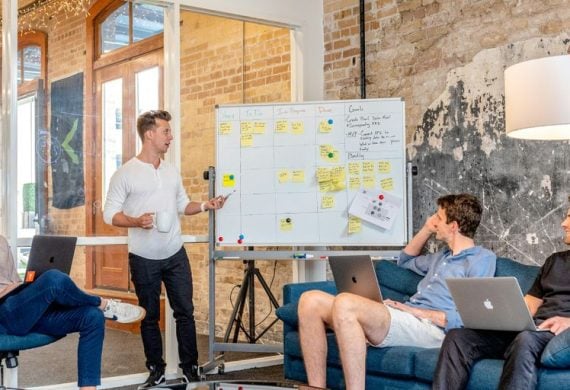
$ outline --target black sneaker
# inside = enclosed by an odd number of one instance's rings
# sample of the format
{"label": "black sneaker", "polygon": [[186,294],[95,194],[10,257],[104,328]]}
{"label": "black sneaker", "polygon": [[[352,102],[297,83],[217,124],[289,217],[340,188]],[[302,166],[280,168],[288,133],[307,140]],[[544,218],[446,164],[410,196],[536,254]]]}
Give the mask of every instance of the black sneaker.
{"label": "black sneaker", "polygon": [[193,365],[189,367],[191,368],[184,368],[182,369],[183,373],[183,378],[187,383],[200,381],[199,370],[197,365]]}
{"label": "black sneaker", "polygon": [[149,366],[150,372],[149,376],[146,381],[142,384],[138,386],[138,390],[151,388],[165,382],[165,372],[164,368],[160,368],[153,366]]}

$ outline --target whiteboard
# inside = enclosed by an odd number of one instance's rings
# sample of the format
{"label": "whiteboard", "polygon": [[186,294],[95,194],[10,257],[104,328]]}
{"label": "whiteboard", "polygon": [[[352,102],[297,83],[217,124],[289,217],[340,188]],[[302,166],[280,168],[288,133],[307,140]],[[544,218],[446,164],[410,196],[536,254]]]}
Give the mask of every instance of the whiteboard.
{"label": "whiteboard", "polygon": [[[217,196],[230,194],[223,209],[216,211],[216,246],[294,245],[319,246],[342,245],[401,246],[407,244],[407,197],[406,184],[404,103],[402,99],[368,99],[360,100],[273,104],[231,105],[216,106],[216,177],[215,188]],[[380,211],[385,212],[388,200],[391,206],[379,224]]]}

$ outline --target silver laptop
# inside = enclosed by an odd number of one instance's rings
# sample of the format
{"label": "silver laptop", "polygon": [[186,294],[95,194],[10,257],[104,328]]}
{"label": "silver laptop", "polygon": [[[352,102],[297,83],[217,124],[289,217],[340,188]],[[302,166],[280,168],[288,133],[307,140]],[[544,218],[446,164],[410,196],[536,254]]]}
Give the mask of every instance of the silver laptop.
{"label": "silver laptop", "polygon": [[328,258],[338,292],[347,292],[362,296],[377,302],[382,302],[382,298],[379,285],[373,263],[369,255],[350,255],[346,256],[329,256]]}
{"label": "silver laptop", "polygon": [[536,326],[524,300],[522,291],[515,277],[487,277],[485,278],[448,278],[446,281],[461,318],[466,328],[507,331],[540,330]]}

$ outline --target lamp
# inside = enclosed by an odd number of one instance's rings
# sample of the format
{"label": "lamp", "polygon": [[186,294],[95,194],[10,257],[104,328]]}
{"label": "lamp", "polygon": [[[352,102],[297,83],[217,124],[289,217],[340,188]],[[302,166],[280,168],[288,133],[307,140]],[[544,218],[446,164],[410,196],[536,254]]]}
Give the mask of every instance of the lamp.
{"label": "lamp", "polygon": [[514,138],[537,140],[563,140],[570,139],[570,55],[562,55],[536,59],[516,64],[505,69],[505,119],[507,135]]}

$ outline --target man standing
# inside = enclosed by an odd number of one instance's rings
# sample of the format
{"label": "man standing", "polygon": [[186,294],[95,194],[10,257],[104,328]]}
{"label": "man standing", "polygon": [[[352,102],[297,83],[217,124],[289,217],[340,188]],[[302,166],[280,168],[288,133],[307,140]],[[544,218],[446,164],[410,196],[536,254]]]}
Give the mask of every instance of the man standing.
{"label": "man standing", "polygon": [[162,341],[159,325],[161,282],[164,282],[168,298],[176,320],[176,331],[179,348],[180,366],[187,381],[198,380],[198,357],[194,314],[192,277],[188,258],[182,242],[179,214],[192,215],[208,210],[221,208],[225,202],[221,196],[202,203],[190,201],[182,184],[181,176],[176,168],[162,159],[173,139],[169,122],[172,116],[165,110],[151,110],[140,115],[137,120],[137,130],[142,143],[142,151],[118,169],[111,179],[104,210],[104,221],[115,226],[128,228],[129,268],[139,303],[147,312],[145,319],[141,322],[141,331],[149,377],[138,389],[152,387],[165,381]]}
{"label": "man standing", "polygon": [[[365,389],[365,364],[367,343],[377,347],[399,346],[439,347],[447,330],[461,326],[461,322],[445,282],[445,278],[450,276],[459,277],[494,276],[496,257],[492,252],[474,244],[473,238],[480,221],[482,208],[477,198],[468,194],[442,196],[437,200],[438,208],[436,214],[432,215],[400,254],[398,265],[425,276],[419,284],[417,293],[406,303],[385,300],[382,304],[353,294],[343,293],[335,296],[319,291],[308,291],[301,296],[299,306],[300,339],[309,385],[322,388],[326,387],[326,358],[327,352],[326,327],[334,329],[339,347],[346,386],[348,390]],[[449,248],[430,255],[419,255],[426,242],[435,233],[437,239],[446,243]]]}
{"label": "man standing", "polygon": [[[549,330],[541,332],[533,331],[511,332],[467,329],[456,329],[447,334],[441,349],[433,384],[433,389],[463,389],[467,386],[471,368],[477,360],[487,358],[499,359],[506,358],[499,384],[499,389],[536,389],[538,366],[543,351],[549,341],[555,336],[570,328],[570,251],[554,253],[547,258],[532,286],[524,298],[530,312],[539,328]],[[561,225],[564,231],[564,242],[570,245],[570,209]]]}

